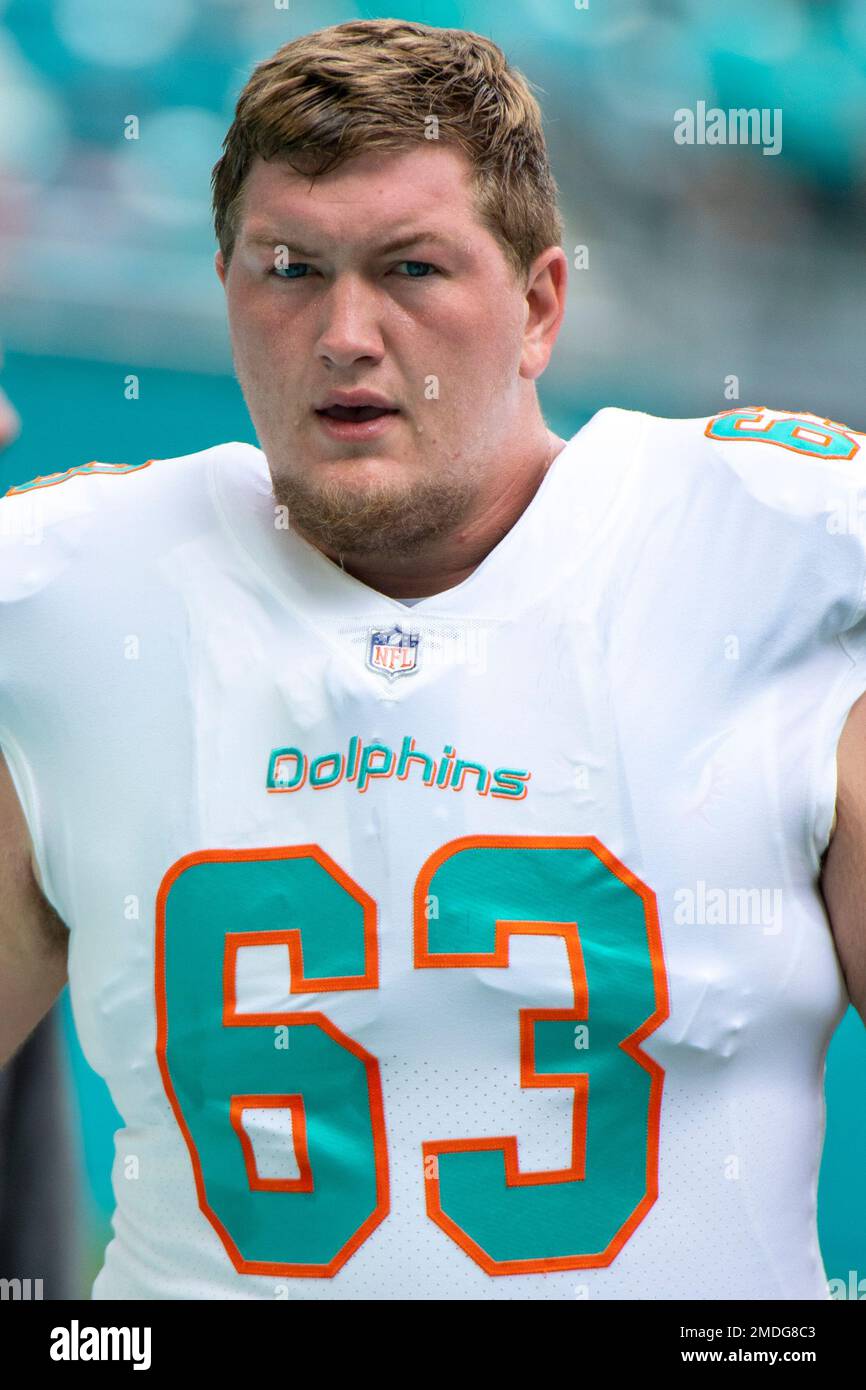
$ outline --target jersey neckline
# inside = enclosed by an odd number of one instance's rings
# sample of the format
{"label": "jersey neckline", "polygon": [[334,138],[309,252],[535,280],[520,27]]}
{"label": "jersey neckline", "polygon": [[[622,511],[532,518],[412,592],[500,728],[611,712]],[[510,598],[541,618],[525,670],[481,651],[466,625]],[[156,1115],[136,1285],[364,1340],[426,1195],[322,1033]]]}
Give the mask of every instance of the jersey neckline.
{"label": "jersey neckline", "polygon": [[593,424],[608,409],[597,412],[572,435],[552,461],[531,500],[510,529],[464,581],[410,605],[377,590],[347,572],[289,527],[278,529],[274,523],[274,500],[270,472],[264,452],[252,444],[236,442],[216,448],[208,474],[212,503],[224,528],[281,603],[299,604],[310,618],[332,616],[346,620],[389,611],[393,619],[467,614],[506,617],[511,607],[510,585],[501,581],[525,536],[535,534],[543,542],[555,509],[547,506],[549,497],[561,491],[573,477],[577,460]]}

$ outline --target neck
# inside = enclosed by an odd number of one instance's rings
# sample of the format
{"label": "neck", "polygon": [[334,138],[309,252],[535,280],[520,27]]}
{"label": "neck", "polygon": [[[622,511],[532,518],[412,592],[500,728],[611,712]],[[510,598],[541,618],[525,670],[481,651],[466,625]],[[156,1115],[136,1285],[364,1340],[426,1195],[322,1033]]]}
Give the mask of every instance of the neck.
{"label": "neck", "polygon": [[543,427],[530,462],[517,466],[504,486],[497,473],[497,492],[491,497],[485,495],[478,500],[471,516],[456,530],[407,556],[339,554],[324,548],[323,553],[354,577],[379,592],[396,599],[430,596],[456,586],[468,577],[513,527],[532,500],[553,461],[567,442]]}

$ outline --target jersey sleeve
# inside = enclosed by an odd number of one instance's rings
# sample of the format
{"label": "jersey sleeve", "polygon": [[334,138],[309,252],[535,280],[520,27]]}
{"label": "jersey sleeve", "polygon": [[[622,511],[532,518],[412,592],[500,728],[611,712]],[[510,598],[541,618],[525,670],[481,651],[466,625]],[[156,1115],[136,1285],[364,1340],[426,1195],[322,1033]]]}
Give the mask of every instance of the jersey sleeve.
{"label": "jersey sleeve", "polygon": [[846,595],[850,607],[843,629],[857,624],[866,612],[866,433],[816,415],[755,407],[731,410],[707,419],[703,433],[714,451],[756,499],[777,511],[814,522],[816,535],[824,534],[828,565],[834,552],[847,564],[860,569],[859,581]]}
{"label": "jersey sleeve", "polygon": [[[45,623],[47,607],[83,535],[84,517],[81,499],[52,497],[49,505],[37,490],[12,493],[0,498],[0,746],[28,829],[44,893],[56,911],[60,909],[46,850],[43,819],[34,761],[40,743],[39,704],[33,698],[35,688],[44,688],[51,641],[50,625]],[[54,670],[55,686],[62,687],[62,672]]]}
{"label": "jersey sleeve", "polygon": [[118,673],[112,652],[124,649],[126,635],[152,617],[150,601],[162,571],[180,553],[194,569],[200,543],[217,525],[210,506],[209,478],[214,459],[239,447],[234,441],[187,455],[128,463],[87,462],[22,482],[0,497],[0,737],[30,832],[46,895],[70,929],[74,925],[66,908],[77,867],[70,859],[69,784],[95,775],[80,734],[82,710],[88,711],[97,730],[102,709],[123,697],[125,664]]}
{"label": "jersey sleeve", "polygon": [[105,528],[105,483],[87,479],[108,469],[107,465],[87,464],[41,477],[9,489],[0,499],[0,744],[30,835],[44,893],[57,912],[64,915],[55,885],[45,829],[46,727],[62,722],[65,697],[64,675],[86,607],[83,595],[94,592],[94,579],[101,569],[100,530]]}
{"label": "jersey sleeve", "polygon": [[836,819],[838,742],[852,706],[866,689],[866,433],[815,414],[755,407],[733,409],[705,420],[703,433],[716,459],[735,474],[738,484],[775,517],[787,517],[793,525],[787,533],[799,541],[799,558],[803,574],[802,607],[804,622],[814,627],[814,658],[802,668],[811,685],[802,695],[803,718],[811,721],[809,774],[811,783],[810,831],[816,864],[827,849]]}

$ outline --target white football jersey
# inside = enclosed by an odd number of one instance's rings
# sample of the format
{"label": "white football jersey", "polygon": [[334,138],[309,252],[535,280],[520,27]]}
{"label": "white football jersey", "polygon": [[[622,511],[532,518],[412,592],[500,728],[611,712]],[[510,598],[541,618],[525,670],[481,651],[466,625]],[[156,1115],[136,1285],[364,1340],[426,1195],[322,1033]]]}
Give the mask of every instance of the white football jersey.
{"label": "white football jersey", "polygon": [[849,1000],[817,881],[834,814],[837,742],[849,708],[866,686],[866,436],[829,421],[760,408],[679,421],[605,408],[566,443],[519,521],[465,582],[410,606],[366,587],[284,526],[261,450],[239,442],[134,466],[93,463],[16,488],[0,503],[0,738],[26,814],[47,896],[70,929],[70,996],[82,1046],[123,1116],[113,1170],[115,1229],[92,1294],[97,1299],[827,1299],[816,1221],[826,1048]]}

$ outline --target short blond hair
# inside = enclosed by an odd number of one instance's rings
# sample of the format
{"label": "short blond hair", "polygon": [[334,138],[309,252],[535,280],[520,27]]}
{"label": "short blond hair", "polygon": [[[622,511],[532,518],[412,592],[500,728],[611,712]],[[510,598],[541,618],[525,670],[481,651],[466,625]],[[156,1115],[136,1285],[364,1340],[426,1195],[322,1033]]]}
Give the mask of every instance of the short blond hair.
{"label": "short blond hair", "polygon": [[255,156],[286,161],[295,171],[315,177],[370,149],[395,150],[430,141],[431,117],[436,119],[438,140],[464,150],[471,164],[477,217],[497,240],[517,279],[525,282],[531,263],[547,247],[562,241],[563,225],[543,132],[541,110],[525,77],[508,63],[501,49],[489,39],[473,32],[393,19],[368,19],[338,24],[291,40],[254,68],[238,99],[235,116],[212,174],[214,229],[227,267],[234,249],[246,177]]}

